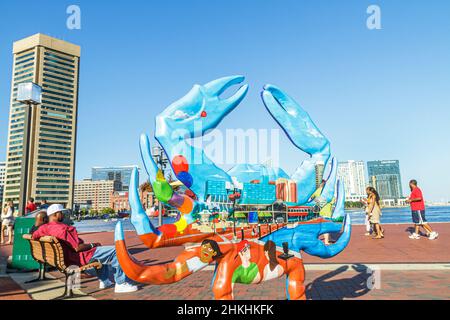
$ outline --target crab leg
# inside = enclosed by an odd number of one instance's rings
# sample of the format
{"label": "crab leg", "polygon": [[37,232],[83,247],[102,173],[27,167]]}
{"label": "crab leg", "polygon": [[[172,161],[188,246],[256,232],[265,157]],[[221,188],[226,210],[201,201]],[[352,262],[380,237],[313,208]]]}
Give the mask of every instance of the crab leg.
{"label": "crab leg", "polygon": [[344,183],[339,180],[337,182],[337,200],[335,208],[333,212],[332,219],[337,219],[341,218],[345,216],[345,196]]}
{"label": "crab leg", "polygon": [[[181,213],[180,217],[173,225],[173,231],[183,232],[188,225],[194,221],[192,213],[197,210],[197,202],[186,195],[174,192],[172,188],[165,178],[161,171],[157,166],[152,157],[150,143],[147,135],[143,134],[140,139],[140,144],[141,156],[143,160],[145,168],[150,179],[154,193],[158,200],[175,208]],[[152,225],[141,204],[137,193],[138,183],[138,173],[135,168],[132,175],[129,197],[130,204],[132,209],[131,220],[139,236],[150,234],[155,234],[159,236],[161,232]],[[166,225],[165,229],[169,230],[170,227]]]}
{"label": "crab leg", "polygon": [[168,284],[177,282],[192,274],[193,272],[181,269],[181,265],[191,258],[199,255],[199,247],[186,250],[177,257],[173,262],[159,265],[146,266],[131,257],[128,252],[125,241],[123,229],[121,222],[120,221],[116,224],[115,233],[115,242],[116,252],[120,265],[127,277],[134,281],[141,283],[154,284]]}

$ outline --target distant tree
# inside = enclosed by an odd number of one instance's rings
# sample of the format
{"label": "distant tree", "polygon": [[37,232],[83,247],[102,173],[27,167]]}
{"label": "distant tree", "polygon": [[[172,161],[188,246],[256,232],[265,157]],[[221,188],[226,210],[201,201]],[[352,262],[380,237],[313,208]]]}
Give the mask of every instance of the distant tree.
{"label": "distant tree", "polygon": [[102,214],[111,214],[115,213],[114,210],[115,209],[109,208],[103,208],[101,211]]}
{"label": "distant tree", "polygon": [[345,208],[361,208],[365,205],[363,203],[355,201],[346,201],[345,204]]}
{"label": "distant tree", "polygon": [[140,191],[141,193],[146,192],[153,192],[153,189],[151,183],[148,181],[144,182],[144,183],[140,185]]}

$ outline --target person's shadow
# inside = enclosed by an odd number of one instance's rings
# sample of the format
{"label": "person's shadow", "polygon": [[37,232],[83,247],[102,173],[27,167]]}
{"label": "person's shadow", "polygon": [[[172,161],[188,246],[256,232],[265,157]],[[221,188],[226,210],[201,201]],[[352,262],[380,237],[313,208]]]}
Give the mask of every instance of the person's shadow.
{"label": "person's shadow", "polygon": [[352,265],[352,269],[358,273],[350,278],[332,280],[333,277],[348,270],[349,266],[343,266],[316,279],[306,286],[306,293],[307,299],[318,300],[342,300],[345,298],[356,298],[364,295],[370,292],[369,284],[372,273],[368,271],[367,267],[363,265],[358,264],[356,265]]}
{"label": "person's shadow", "polygon": [[[408,227],[405,229],[405,233],[406,232],[410,234],[411,234],[415,232],[415,228],[413,227]],[[425,237],[429,236],[425,233],[419,228],[419,235]]]}

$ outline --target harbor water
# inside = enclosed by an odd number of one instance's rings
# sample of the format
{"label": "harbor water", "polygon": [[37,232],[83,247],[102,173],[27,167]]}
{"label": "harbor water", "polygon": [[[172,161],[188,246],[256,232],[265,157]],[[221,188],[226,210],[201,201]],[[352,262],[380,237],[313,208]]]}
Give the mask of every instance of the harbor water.
{"label": "harbor water", "polygon": [[[409,207],[404,207],[400,208],[384,208],[382,211],[381,224],[412,224],[411,212]],[[118,220],[107,220],[107,221],[99,219],[100,220],[91,220],[75,221],[75,226],[80,233],[100,232],[113,231]],[[426,212],[426,218],[429,223],[444,222],[450,222],[450,206],[445,206],[441,207],[427,207]],[[361,209],[356,210],[348,210],[353,225],[359,225],[364,224],[365,212]],[[134,229],[129,219],[118,219],[122,222],[124,229],[130,231]],[[175,219],[168,217],[163,217],[163,223],[173,223]],[[158,218],[152,218],[151,221],[156,227],[158,224]]]}

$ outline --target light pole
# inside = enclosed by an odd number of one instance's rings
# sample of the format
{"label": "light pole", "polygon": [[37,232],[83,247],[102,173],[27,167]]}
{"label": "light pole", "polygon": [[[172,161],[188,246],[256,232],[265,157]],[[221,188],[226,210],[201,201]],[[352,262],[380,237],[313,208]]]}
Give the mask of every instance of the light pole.
{"label": "light pole", "polygon": [[[163,149],[159,146],[154,146],[152,149],[152,156],[156,163],[157,163],[158,167],[162,172],[162,173],[164,177],[164,171],[167,165],[168,161],[168,160]],[[160,227],[162,224],[162,211],[163,207],[161,202],[162,201],[158,200],[158,223]]]}
{"label": "light pole", "polygon": [[232,193],[228,196],[231,201],[232,199],[232,211],[233,225],[233,229],[234,239],[238,238],[237,237],[236,228],[235,209],[236,200],[240,199],[241,195],[240,195],[239,191],[242,190],[242,186],[239,185],[237,186],[233,183],[226,182],[226,189],[227,191],[231,191]]}
{"label": "light pole", "polygon": [[30,151],[32,111],[32,107],[42,103],[42,88],[38,85],[32,82],[25,82],[18,85],[17,97],[16,100],[27,105],[24,108],[24,128],[23,137],[22,158],[21,167],[22,165],[21,178],[21,184],[19,196],[19,215],[24,215],[28,193],[28,174],[29,176],[28,168]]}

